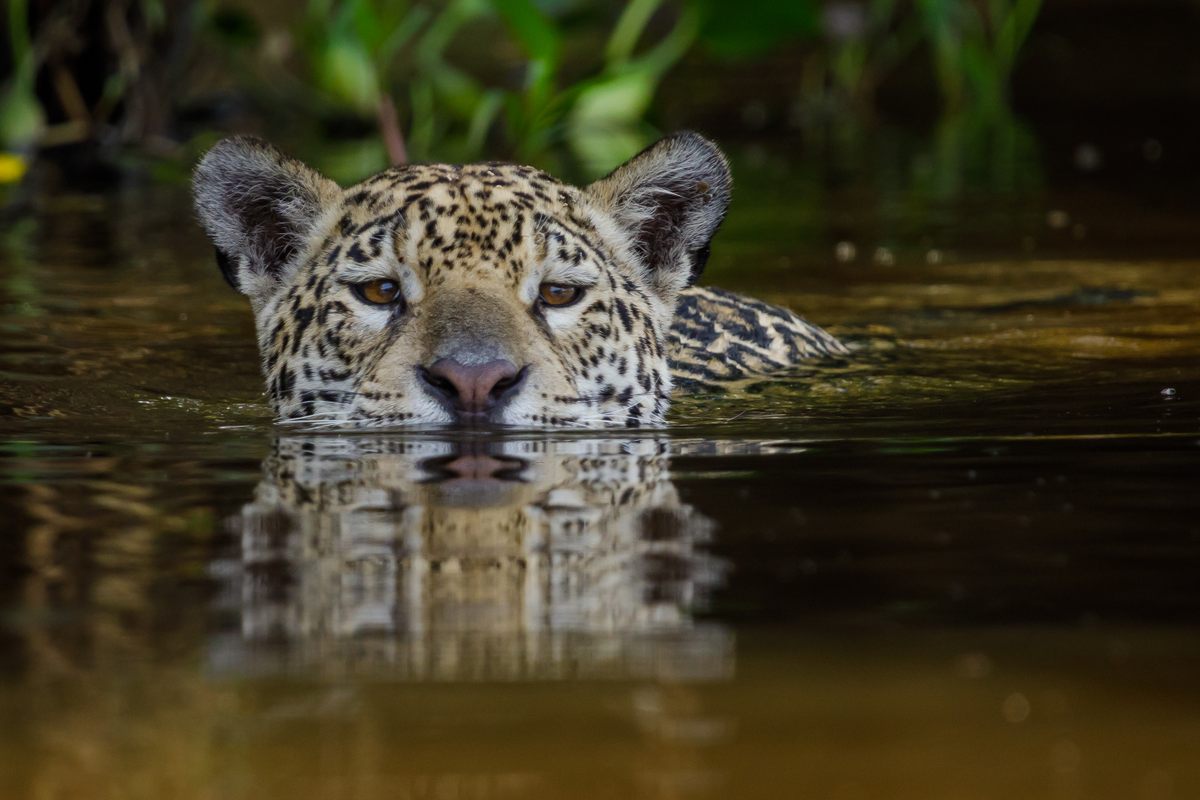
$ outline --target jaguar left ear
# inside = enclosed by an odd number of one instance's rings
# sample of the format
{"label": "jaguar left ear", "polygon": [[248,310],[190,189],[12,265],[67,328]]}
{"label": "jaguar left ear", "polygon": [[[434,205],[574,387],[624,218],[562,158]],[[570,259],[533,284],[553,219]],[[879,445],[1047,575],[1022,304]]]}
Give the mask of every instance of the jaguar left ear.
{"label": "jaguar left ear", "polygon": [[264,302],[284,281],[323,211],[339,201],[340,187],[303,163],[285,156],[266,142],[250,137],[231,137],[218,142],[201,160],[193,175],[193,190],[197,215],[216,248],[218,264],[229,283],[256,303]]}
{"label": "jaguar left ear", "polygon": [[730,201],[732,179],[727,159],[715,144],[695,132],[681,132],[662,139],[587,188],[586,193],[595,204],[610,214],[631,238],[635,254],[640,257],[652,285],[661,296],[673,301],[678,292],[696,282],[707,262],[711,240],[724,218]]}

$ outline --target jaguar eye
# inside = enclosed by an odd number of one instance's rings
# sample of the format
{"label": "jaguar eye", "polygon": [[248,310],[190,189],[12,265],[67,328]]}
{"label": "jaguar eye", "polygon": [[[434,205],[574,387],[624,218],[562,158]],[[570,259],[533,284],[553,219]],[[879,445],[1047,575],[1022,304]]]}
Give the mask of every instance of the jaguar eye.
{"label": "jaguar eye", "polygon": [[352,285],[352,289],[359,298],[368,304],[381,306],[395,304],[402,299],[400,285],[398,281],[390,279],[378,279]]}
{"label": "jaguar eye", "polygon": [[582,296],[584,292],[583,287],[549,283],[542,283],[539,289],[540,299],[544,305],[552,307],[565,307],[577,302]]}

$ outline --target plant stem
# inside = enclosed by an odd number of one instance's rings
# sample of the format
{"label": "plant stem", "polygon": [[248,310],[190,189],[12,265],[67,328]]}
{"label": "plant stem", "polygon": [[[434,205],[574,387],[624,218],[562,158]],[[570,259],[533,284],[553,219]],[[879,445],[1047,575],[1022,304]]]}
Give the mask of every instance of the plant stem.
{"label": "plant stem", "polygon": [[399,122],[396,106],[390,94],[385,92],[381,94],[378,106],[378,118],[380,131],[391,165],[396,166],[405,165],[408,161],[407,150],[403,134]]}

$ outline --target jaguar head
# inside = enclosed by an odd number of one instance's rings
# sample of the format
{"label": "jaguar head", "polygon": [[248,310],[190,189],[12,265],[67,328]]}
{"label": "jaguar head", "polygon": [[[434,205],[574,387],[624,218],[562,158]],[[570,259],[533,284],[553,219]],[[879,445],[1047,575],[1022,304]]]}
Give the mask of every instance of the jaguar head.
{"label": "jaguar head", "polygon": [[278,418],[368,426],[471,424],[602,427],[655,425],[663,421],[672,388],[665,340],[680,292],[698,278],[729,201],[731,184],[728,163],[715,145],[695,133],[666,137],[586,189],[569,186],[532,167],[495,163],[397,166],[346,189],[257,139],[224,139],[204,156],[193,177],[196,207],[226,279],[251,300],[268,394]]}

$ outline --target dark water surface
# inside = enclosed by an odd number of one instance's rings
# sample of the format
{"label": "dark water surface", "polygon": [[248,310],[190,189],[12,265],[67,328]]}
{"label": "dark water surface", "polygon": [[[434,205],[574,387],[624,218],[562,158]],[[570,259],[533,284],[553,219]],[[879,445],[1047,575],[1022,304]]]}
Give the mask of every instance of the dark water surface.
{"label": "dark water surface", "polygon": [[222,282],[179,189],[135,185],[92,193],[41,192],[3,219],[0,248],[0,798],[727,798],[1200,798],[1200,260],[1200,235],[1187,216],[1100,192],[962,196],[913,207],[870,206],[851,188],[789,202],[805,185],[759,157],[743,176],[732,219],[715,249],[711,281],[790,304],[854,343],[855,358],[714,396],[681,398],[670,430],[635,433],[319,434],[274,429],[263,406],[248,308]]}

